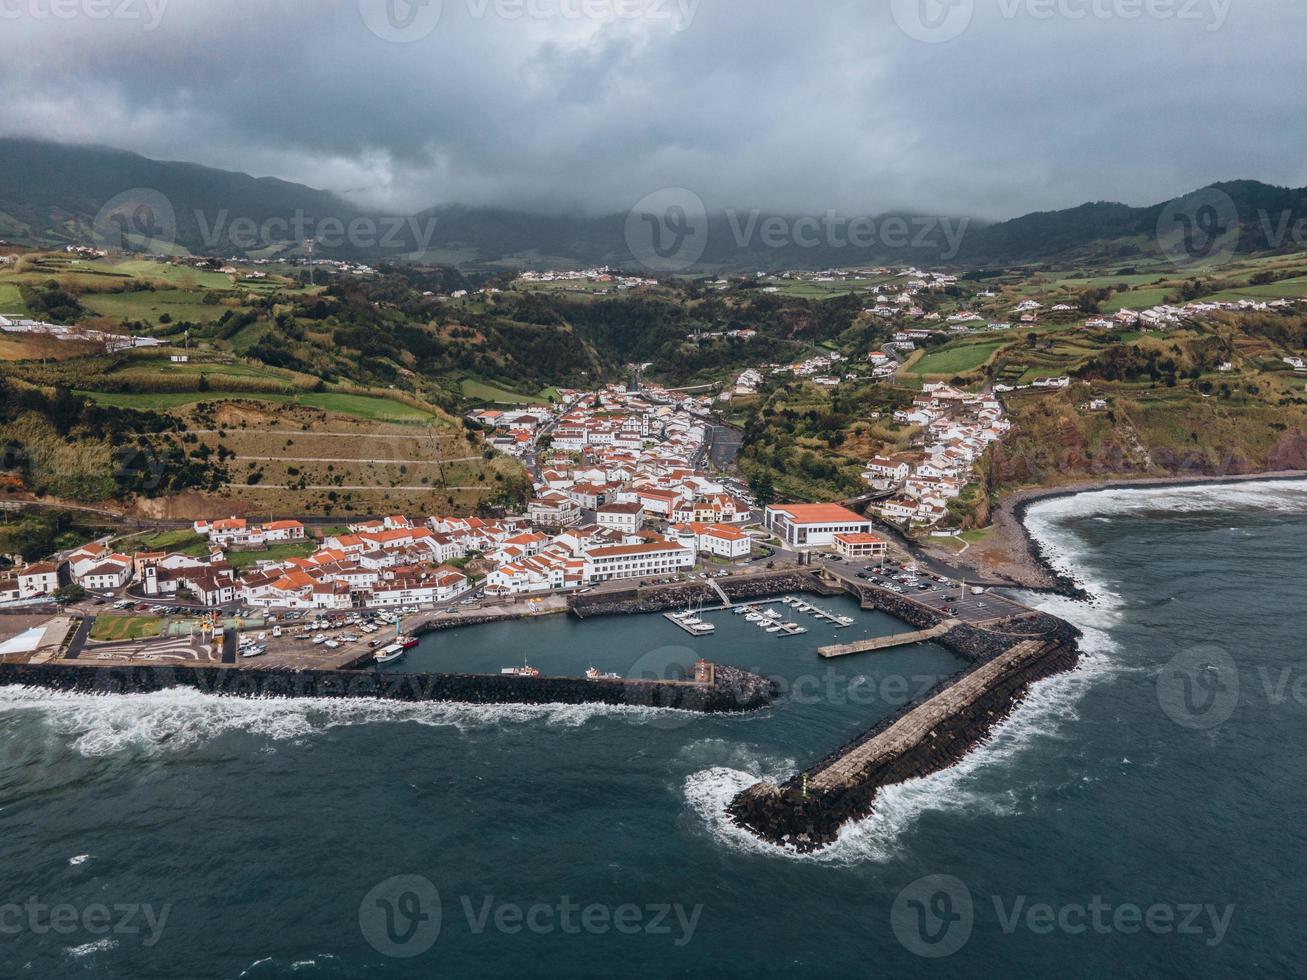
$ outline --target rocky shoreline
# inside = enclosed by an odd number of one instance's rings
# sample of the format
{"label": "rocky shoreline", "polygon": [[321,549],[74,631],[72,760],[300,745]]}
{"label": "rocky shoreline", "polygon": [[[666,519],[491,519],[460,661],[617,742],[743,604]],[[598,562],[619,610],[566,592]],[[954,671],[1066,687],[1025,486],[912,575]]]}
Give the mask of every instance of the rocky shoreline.
{"label": "rocky shoreline", "polygon": [[1081,585],[1054,565],[1026,527],[1026,517],[1030,507],[1047,501],[1100,491],[1118,489],[1159,489],[1255,482],[1307,479],[1307,471],[1292,470],[1244,474],[1128,478],[1085,481],[1057,487],[1023,489],[1006,495],[994,509],[992,516],[992,539],[984,545],[973,547],[960,556],[926,548],[926,554],[946,563],[1005,580],[1012,587],[1065,596],[1077,600],[1088,600],[1093,598]]}

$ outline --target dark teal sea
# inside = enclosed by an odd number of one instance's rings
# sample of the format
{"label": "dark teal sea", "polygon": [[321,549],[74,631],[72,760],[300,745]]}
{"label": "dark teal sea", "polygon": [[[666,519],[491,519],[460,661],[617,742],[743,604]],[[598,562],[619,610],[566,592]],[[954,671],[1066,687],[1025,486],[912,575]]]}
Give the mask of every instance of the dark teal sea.
{"label": "dark teal sea", "polygon": [[[1307,666],[1301,634],[1307,609],[1307,481],[1079,495],[1034,507],[1029,522],[1050,553],[1099,597],[1094,604],[1036,600],[1086,630],[1083,669],[1044,683],[986,745],[953,770],[885,792],[878,811],[821,855],[801,858],[758,843],[723,820],[724,803],[757,778],[784,776],[827,752],[961,665],[937,646],[827,664],[813,652],[835,632],[808,619],[809,635],[782,640],[721,612],[715,637],[693,640],[658,616],[581,622],[558,617],[429,636],[404,669],[495,670],[527,659],[548,673],[660,671],[703,655],[781,678],[787,697],[757,716],[704,717],[640,707],[483,707],[228,701],[186,692],[118,699],[0,690],[0,977],[443,977],[1299,976],[1307,931],[1295,913],[1307,900],[1303,815],[1307,810]],[[834,599],[823,604],[859,618],[840,638],[893,631],[895,622]]]}

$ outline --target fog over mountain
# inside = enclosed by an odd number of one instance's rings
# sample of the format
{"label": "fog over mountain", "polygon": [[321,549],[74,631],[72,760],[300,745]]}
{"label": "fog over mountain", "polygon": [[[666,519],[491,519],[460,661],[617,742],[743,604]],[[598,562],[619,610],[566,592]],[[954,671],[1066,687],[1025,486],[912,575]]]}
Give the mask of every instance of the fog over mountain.
{"label": "fog over mountain", "polygon": [[821,18],[790,0],[431,0],[224,0],[118,0],[103,20],[88,3],[64,19],[34,0],[7,7],[0,43],[0,133],[125,147],[157,159],[181,159],[330,190],[362,207],[410,213],[440,202],[555,212],[619,213],[660,187],[688,187],[712,208],[749,207],[808,213],[880,214],[893,209],[997,219],[1099,199],[1146,206],[1214,181],[1248,177],[1288,186],[1307,185],[1307,134],[1301,124],[1300,95],[1287,76],[1307,27],[1307,7],[1292,0],[1055,0],[825,0]]}

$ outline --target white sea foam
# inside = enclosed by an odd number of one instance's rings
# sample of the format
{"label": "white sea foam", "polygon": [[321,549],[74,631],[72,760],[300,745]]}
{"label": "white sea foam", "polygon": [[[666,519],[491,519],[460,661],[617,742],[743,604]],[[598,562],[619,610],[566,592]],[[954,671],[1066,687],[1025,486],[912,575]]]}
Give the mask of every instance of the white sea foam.
{"label": "white sea foam", "polygon": [[116,948],[119,944],[118,939],[103,938],[92,942],[74,947],[70,947],[65,950],[69,956],[80,959],[98,952],[102,952]]}
{"label": "white sea foam", "polygon": [[[1011,813],[1037,788],[1040,777],[1006,764],[1040,741],[1062,739],[1079,717],[1078,706],[1091,688],[1145,670],[1122,664],[1116,656],[1119,648],[1109,632],[1124,612],[1124,599],[1102,582],[1084,577],[1082,541],[1062,520],[1069,517],[1156,510],[1164,499],[1167,510],[1201,511],[1248,506],[1286,512],[1307,510],[1307,480],[1269,483],[1248,483],[1107,491],[1047,501],[1030,508],[1027,524],[1051,561],[1068,574],[1079,577],[1097,598],[1092,604],[1037,593],[1024,597],[1030,605],[1070,621],[1082,630],[1080,666],[1076,671],[1060,674],[1033,685],[1023,703],[959,764],[931,776],[884,788],[878,797],[871,817],[845,825],[834,845],[807,856],[763,841],[731,822],[724,810],[739,792],[761,780],[781,781],[793,775],[794,769],[776,772],[773,766],[714,767],[693,773],[686,780],[684,790],[688,806],[701,817],[718,840],[738,849],[798,860],[839,864],[883,862],[902,852],[904,835],[926,812]],[[1004,766],[1000,789],[987,775],[995,766]]]}
{"label": "white sea foam", "polygon": [[72,747],[84,756],[101,757],[128,750],[154,754],[189,750],[230,732],[243,732],[278,742],[300,739],[335,728],[383,722],[454,728],[461,732],[482,731],[523,724],[540,724],[557,728],[577,728],[601,717],[618,717],[638,723],[662,718],[671,712],[646,706],[576,705],[476,705],[445,703],[407,703],[362,699],[248,699],[219,697],[181,688],[141,695],[95,695],[16,687],[0,689],[0,712],[38,712],[54,732],[71,740]]}

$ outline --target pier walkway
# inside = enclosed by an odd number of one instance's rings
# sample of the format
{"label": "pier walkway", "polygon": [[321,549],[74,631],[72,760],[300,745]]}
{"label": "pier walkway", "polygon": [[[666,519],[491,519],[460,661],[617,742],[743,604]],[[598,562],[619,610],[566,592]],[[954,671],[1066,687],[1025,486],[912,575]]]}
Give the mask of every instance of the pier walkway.
{"label": "pier walkway", "polygon": [[709,578],[708,583],[712,588],[722,599],[725,605],[724,608],[728,609],[732,608],[733,604],[730,598],[717,582],[715,579]]}
{"label": "pier walkway", "polygon": [[880,651],[929,641],[944,635],[956,626],[961,625],[958,620],[948,620],[930,629],[914,632],[863,640],[848,644],[827,646],[819,648],[818,652],[821,657],[829,659],[861,653]]}
{"label": "pier walkway", "polygon": [[948,718],[979,698],[1004,675],[1046,652],[1047,644],[1042,641],[1026,641],[1017,644],[1004,653],[965,676],[955,684],[921,704],[899,719],[883,732],[841,756],[825,768],[814,773],[808,781],[808,788],[815,790],[830,790],[854,785],[873,765],[905,752],[931,736],[931,732]]}

